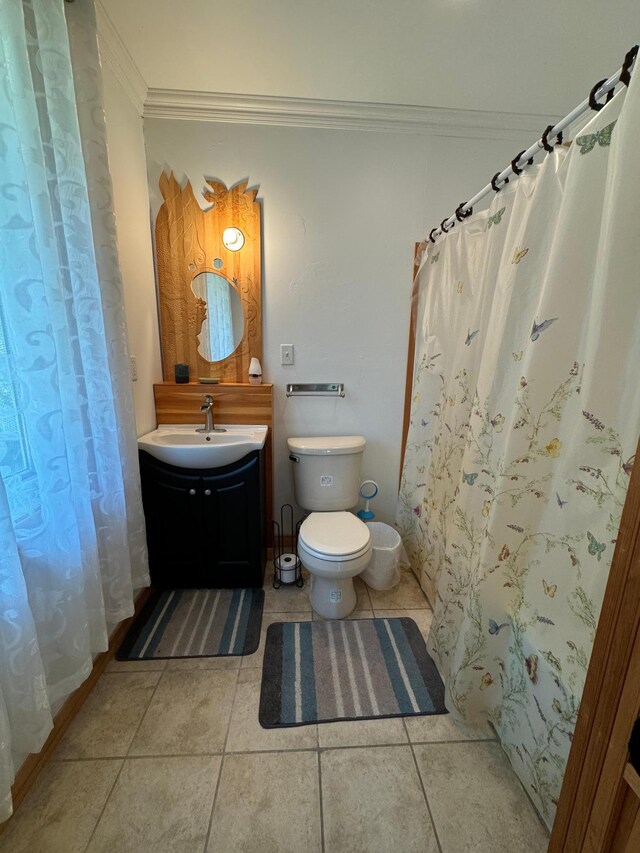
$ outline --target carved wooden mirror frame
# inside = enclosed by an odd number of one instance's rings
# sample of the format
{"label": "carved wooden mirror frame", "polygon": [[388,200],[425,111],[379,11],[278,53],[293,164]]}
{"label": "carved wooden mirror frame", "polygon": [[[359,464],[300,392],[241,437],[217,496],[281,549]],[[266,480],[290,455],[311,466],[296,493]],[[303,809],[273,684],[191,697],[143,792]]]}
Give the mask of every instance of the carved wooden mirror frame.
{"label": "carved wooden mirror frame", "polygon": [[[248,181],[242,181],[229,188],[218,180],[209,180],[202,197],[212,205],[205,211],[198,204],[189,181],[183,188],[172,174],[162,173],[159,183],[164,201],[156,218],[155,233],[163,374],[165,381],[173,381],[175,363],[189,364],[191,381],[197,381],[198,377],[218,377],[225,382],[247,382],[251,357],[262,358],[261,297],[261,203],[255,199],[259,188],[247,189]],[[221,275],[236,289],[241,299],[244,324],[242,340],[232,354],[220,361],[209,362],[198,353],[198,337],[206,314],[206,303],[194,295],[191,285],[193,279],[202,272]],[[224,230],[231,227],[239,228],[246,239],[239,251],[228,250],[221,241]],[[214,267],[215,259],[223,262]]]}

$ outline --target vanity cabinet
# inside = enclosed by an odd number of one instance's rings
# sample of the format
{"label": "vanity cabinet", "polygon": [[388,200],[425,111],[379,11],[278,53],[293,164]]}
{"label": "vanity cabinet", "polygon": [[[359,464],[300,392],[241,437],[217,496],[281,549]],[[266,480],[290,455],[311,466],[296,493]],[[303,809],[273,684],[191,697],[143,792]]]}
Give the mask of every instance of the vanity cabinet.
{"label": "vanity cabinet", "polygon": [[218,588],[261,587],[263,583],[266,553],[264,482],[264,461],[262,452],[254,450],[237,462],[220,468],[197,470],[179,468],[159,461],[144,451],[140,451],[142,494],[146,522],[151,578],[154,586],[160,588]]}

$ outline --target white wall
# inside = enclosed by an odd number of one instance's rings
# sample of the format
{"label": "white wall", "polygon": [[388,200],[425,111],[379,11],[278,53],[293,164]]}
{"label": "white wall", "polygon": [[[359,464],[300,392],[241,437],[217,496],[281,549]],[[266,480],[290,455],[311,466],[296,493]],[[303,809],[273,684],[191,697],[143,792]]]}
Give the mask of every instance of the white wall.
{"label": "white wall", "polygon": [[101,0],[149,87],[232,93],[330,99],[563,115],[586,96],[594,83],[619,69],[625,53],[640,38],[640,3],[636,0],[508,0],[262,0],[236,0],[232,4],[202,0]]}
{"label": "white wall", "polygon": [[142,119],[109,67],[105,65],[103,69],[104,93],[110,167],[113,186],[119,257],[123,281],[130,353],[137,358],[138,381],[133,383],[137,433],[141,435],[156,427],[152,384],[162,380],[160,357],[157,305],[149,217],[149,197],[148,193]]}
{"label": "white wall", "polygon": [[[245,177],[260,187],[259,196],[263,201],[264,268],[263,287],[264,381],[274,382],[276,418],[275,507],[293,499],[285,437],[293,435],[363,434],[368,442],[362,474],[380,483],[380,495],[372,507],[381,521],[393,522],[397,496],[414,242],[418,241],[462,200],[469,197],[530,140],[502,142],[436,138],[408,134],[224,124],[150,119],[144,120],[153,218],[162,202],[157,183],[162,169],[173,169],[178,178],[188,178],[196,191],[206,177],[217,177],[229,185]],[[285,398],[285,383],[296,382],[345,382],[345,399]],[[280,367],[279,344],[288,342],[295,346],[295,365]]]}

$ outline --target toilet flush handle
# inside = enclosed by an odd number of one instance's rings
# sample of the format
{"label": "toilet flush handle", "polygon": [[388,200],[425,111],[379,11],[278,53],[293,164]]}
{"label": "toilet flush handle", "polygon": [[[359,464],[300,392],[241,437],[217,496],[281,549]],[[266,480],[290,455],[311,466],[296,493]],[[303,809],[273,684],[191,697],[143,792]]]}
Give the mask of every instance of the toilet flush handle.
{"label": "toilet flush handle", "polygon": [[289,457],[290,461],[297,463],[301,462],[300,461],[300,458],[297,456],[293,454],[289,454]]}

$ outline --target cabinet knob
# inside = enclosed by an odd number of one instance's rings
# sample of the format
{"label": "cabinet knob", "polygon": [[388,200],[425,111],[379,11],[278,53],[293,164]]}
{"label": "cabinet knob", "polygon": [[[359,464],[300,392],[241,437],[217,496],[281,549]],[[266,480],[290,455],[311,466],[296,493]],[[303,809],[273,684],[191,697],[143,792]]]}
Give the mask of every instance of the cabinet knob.
{"label": "cabinet knob", "polygon": [[189,490],[189,494],[192,496],[196,495],[196,489],[193,488]]}
{"label": "cabinet knob", "polygon": [[206,488],[204,492],[205,496],[210,496],[211,494],[211,490]]}

